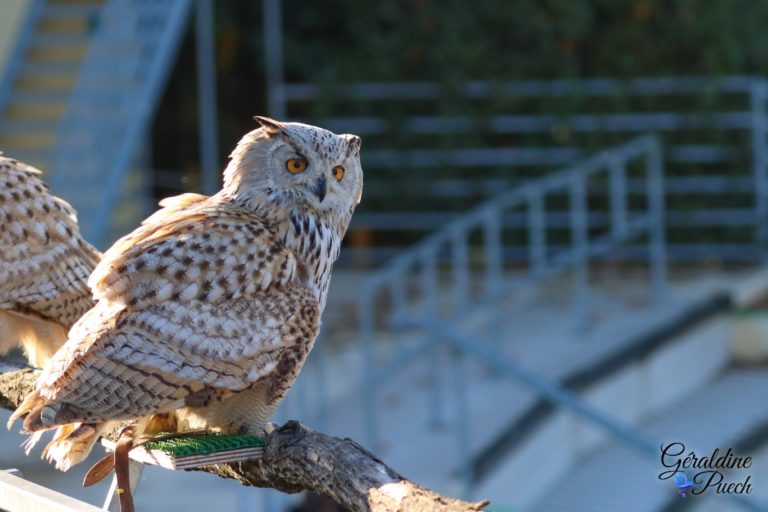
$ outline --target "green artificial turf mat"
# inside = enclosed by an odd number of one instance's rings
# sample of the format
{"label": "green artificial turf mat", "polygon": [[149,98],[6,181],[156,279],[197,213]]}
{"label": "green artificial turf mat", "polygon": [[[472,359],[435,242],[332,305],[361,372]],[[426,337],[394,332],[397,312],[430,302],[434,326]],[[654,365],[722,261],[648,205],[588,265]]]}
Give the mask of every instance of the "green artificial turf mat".
{"label": "green artificial turf mat", "polygon": [[264,447],[264,442],[262,438],[252,435],[239,435],[210,432],[206,433],[145,442],[143,446],[148,450],[157,450],[171,454],[175,457],[197,456],[232,450],[253,447]]}

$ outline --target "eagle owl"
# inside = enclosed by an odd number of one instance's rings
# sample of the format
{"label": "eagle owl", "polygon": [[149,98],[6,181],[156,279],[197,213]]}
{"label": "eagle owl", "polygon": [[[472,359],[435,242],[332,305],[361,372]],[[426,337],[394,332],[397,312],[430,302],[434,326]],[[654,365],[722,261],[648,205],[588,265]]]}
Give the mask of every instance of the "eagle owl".
{"label": "eagle owl", "polygon": [[84,458],[102,431],[119,421],[134,420],[140,434],[151,416],[175,412],[180,428],[207,428],[229,432],[260,433],[297,376],[318,333],[333,264],[339,255],[340,245],[362,191],[363,176],[359,158],[360,138],[298,123],[284,123],[257,116],[260,127],[244,136],[230,156],[222,190],[211,197],[188,193],[160,202],[162,207],[133,232],[116,242],[104,255],[88,282],[97,302],[72,328],[67,341],[43,370],[35,388],[10,419],[24,418],[22,432],[30,434],[28,450],[44,430],[59,427],[45,454],[63,471]]}
{"label": "eagle owl", "polygon": [[94,303],[86,281],[102,255],[83,239],[80,233],[74,209],[63,200],[50,194],[47,187],[40,178],[40,171],[17,160],[0,156],[0,276],[0,352],[6,352],[19,344],[23,346],[31,365],[42,366],[67,339],[67,331]]}

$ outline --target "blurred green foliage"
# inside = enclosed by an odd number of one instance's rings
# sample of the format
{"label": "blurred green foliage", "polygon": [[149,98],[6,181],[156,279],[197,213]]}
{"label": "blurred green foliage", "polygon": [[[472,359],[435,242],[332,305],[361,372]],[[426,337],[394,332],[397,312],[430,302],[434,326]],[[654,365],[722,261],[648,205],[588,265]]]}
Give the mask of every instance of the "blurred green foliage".
{"label": "blurred green foliage", "polygon": [[[482,119],[492,114],[543,113],[564,117],[572,113],[669,110],[706,112],[749,108],[733,98],[702,91],[696,98],[667,97],[601,98],[572,97],[537,99],[490,98],[479,103],[452,93],[467,80],[501,81],[527,79],[704,75],[715,77],[734,74],[765,75],[768,68],[768,2],[739,2],[731,0],[388,0],[370,2],[358,0],[283,0],[285,80],[292,83],[314,83],[327,87],[351,81],[438,81],[448,93],[434,102],[354,102],[327,94],[311,105],[293,107],[289,114],[315,120],[323,116],[372,115],[384,117],[392,127],[384,136],[366,138],[366,148],[412,148],[574,146],[590,151],[626,140],[627,133],[572,133],[566,125],[547,134],[492,135],[482,129]],[[217,0],[215,25],[221,166],[240,135],[255,127],[250,116],[265,113],[262,1]],[[186,180],[182,188],[196,190],[198,170],[194,38],[189,31],[155,123],[153,154],[156,169],[182,169]],[[464,179],[481,187],[480,177],[511,183],[532,178],[547,169],[487,170],[436,168],[409,174],[398,168],[373,173],[365,209],[391,209],[389,197],[369,193],[378,185],[399,186],[407,178],[411,194],[397,202],[400,209],[426,207],[418,188],[432,188],[435,179]],[[412,114],[471,116],[479,122],[476,133],[427,139],[397,129],[401,120]],[[751,172],[748,133],[665,134],[665,142],[725,144],[744,148],[727,167],[739,173]],[[685,176],[724,172],[723,167],[669,165],[667,173]],[[437,207],[467,208],[484,195],[480,191],[461,199],[442,200]],[[672,197],[670,207],[696,207],[701,200],[712,206],[712,197]],[[721,207],[737,207],[752,201],[749,195],[731,194]],[[705,237],[742,239],[742,233],[730,229],[708,231]],[[675,239],[702,238],[705,234],[684,230]],[[178,192],[171,186],[155,188],[158,197]]]}
{"label": "blurred green foliage", "polygon": [[[401,0],[365,1],[356,0],[283,0],[286,81],[326,84],[360,81],[432,80],[450,87],[468,80],[493,80],[685,75],[767,74],[768,63],[768,2],[735,2],[731,0]],[[265,112],[265,93],[261,1],[217,0],[215,21],[222,160],[239,136],[253,126],[250,115]],[[155,125],[155,160],[158,168],[188,169],[194,177],[197,144],[193,30],[189,30]],[[495,108],[492,102],[475,108],[448,96],[437,111],[446,114]],[[543,109],[562,114],[577,106],[564,103],[528,106],[534,111]],[[388,115],[396,117],[401,113],[387,109]],[[327,112],[332,106],[317,107]]]}
{"label": "blurred green foliage", "polygon": [[610,76],[764,73],[768,65],[768,3],[725,0],[533,0],[389,0],[374,2],[347,0],[328,0],[321,2],[285,0],[286,70],[290,80],[303,81],[439,80],[448,81]]}

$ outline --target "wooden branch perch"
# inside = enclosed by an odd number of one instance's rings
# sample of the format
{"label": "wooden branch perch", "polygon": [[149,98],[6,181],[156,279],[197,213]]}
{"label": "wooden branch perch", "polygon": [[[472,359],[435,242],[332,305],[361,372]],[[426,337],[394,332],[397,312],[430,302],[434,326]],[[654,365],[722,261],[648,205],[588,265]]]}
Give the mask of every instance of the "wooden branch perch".
{"label": "wooden branch perch", "polygon": [[[213,466],[201,470],[226,478],[236,479],[245,485],[270,488],[289,493],[312,491],[325,496],[354,512],[434,512],[453,512],[480,511],[487,505],[487,501],[472,503],[445,497],[407,480],[357,443],[349,439],[342,439],[309,430],[295,420],[275,429],[267,438],[263,459],[238,463]],[[0,360],[0,408],[14,409],[33,388],[39,370]]]}

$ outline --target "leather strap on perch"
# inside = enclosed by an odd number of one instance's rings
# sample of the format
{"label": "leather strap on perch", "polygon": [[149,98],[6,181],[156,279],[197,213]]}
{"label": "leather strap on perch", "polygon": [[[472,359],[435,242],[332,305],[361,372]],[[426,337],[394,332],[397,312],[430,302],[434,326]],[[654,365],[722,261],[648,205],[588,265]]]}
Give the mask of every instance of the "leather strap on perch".
{"label": "leather strap on perch", "polygon": [[129,465],[129,453],[133,446],[133,429],[130,426],[122,431],[116,444],[113,456],[117,487],[116,491],[118,494],[121,512],[135,512],[135,508],[131,491]]}

